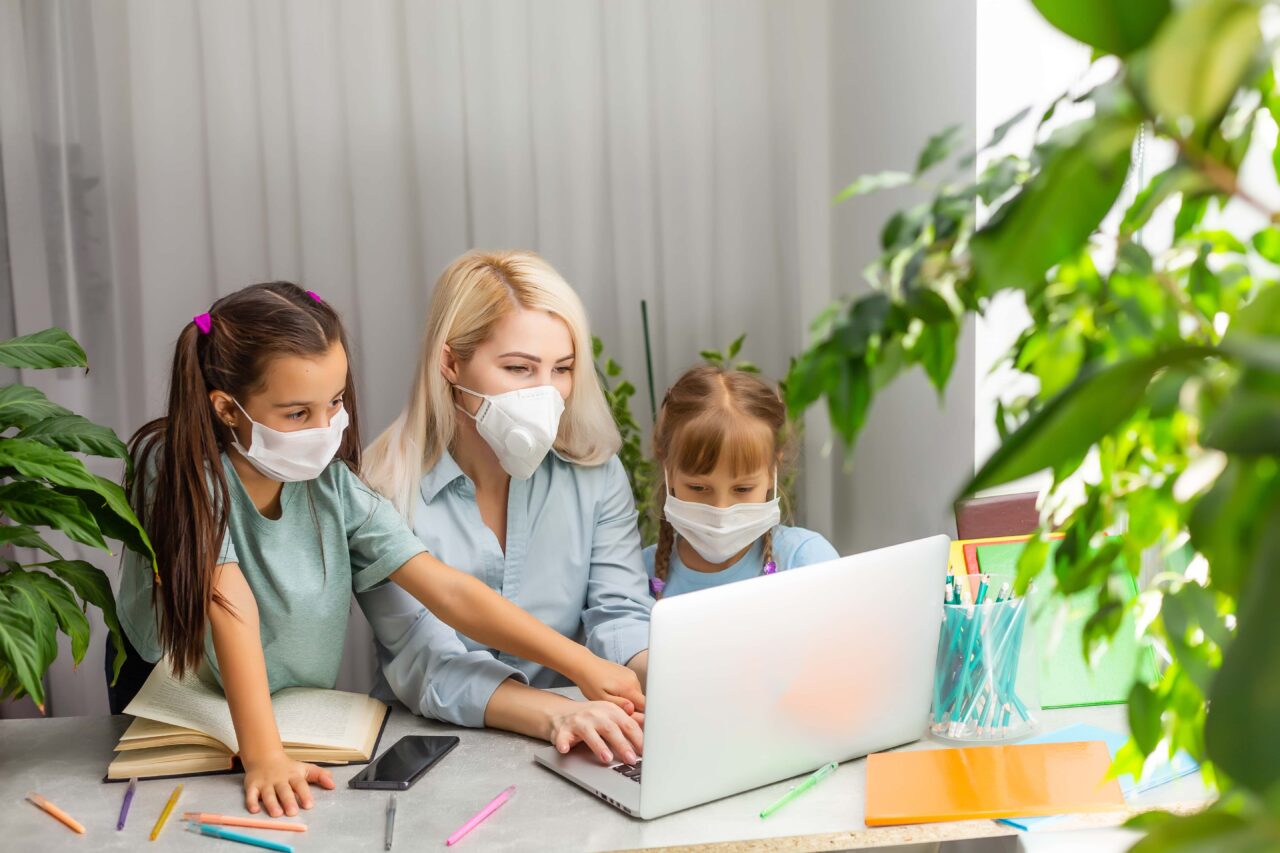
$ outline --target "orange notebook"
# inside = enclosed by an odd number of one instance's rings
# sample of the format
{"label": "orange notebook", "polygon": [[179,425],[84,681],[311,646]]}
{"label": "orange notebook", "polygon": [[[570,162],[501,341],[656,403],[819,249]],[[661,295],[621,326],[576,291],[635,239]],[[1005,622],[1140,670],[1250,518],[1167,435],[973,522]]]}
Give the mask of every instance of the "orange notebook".
{"label": "orange notebook", "polygon": [[958,820],[1123,810],[1126,805],[1117,779],[1105,779],[1111,763],[1109,751],[1102,741],[935,749],[873,754],[867,757],[865,825],[872,826],[926,823]]}

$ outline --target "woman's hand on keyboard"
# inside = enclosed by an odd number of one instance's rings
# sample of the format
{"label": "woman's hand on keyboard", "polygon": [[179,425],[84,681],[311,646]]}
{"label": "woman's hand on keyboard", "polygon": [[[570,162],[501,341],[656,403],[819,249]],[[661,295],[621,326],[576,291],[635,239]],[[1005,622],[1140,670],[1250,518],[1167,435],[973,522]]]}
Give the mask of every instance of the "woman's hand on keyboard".
{"label": "woman's hand on keyboard", "polygon": [[575,707],[565,712],[552,715],[547,740],[555,746],[560,753],[566,753],[578,743],[585,743],[603,765],[616,760],[634,765],[643,751],[643,712],[637,712],[629,715],[615,704],[605,701],[574,702]]}

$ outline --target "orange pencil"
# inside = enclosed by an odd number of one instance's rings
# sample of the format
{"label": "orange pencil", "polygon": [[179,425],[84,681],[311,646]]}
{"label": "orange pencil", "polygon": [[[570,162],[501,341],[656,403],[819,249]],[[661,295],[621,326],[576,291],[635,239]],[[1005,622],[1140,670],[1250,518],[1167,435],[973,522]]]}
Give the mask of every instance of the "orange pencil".
{"label": "orange pencil", "polygon": [[81,834],[87,833],[84,826],[58,807],[37,793],[29,792],[25,798],[74,831]]}
{"label": "orange pencil", "polygon": [[183,821],[194,822],[209,825],[222,825],[282,831],[305,832],[307,828],[306,824],[290,822],[280,822],[269,819],[219,815],[213,814],[188,812],[183,814]]}

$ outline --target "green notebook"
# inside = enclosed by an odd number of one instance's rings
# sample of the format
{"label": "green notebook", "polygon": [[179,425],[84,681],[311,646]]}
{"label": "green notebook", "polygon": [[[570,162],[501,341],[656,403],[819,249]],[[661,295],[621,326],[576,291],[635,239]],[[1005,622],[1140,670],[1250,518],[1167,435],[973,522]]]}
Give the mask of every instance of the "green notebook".
{"label": "green notebook", "polygon": [[[1044,608],[1043,601],[1033,601],[1032,622],[1041,658],[1040,681],[1040,701],[1043,708],[1055,708],[1124,703],[1136,678],[1153,681],[1157,673],[1154,655],[1150,647],[1140,644],[1134,635],[1134,616],[1128,613],[1097,666],[1091,669],[1082,654],[1082,639],[1084,624],[1095,609],[1096,593],[1086,591],[1067,598],[1068,613],[1055,647],[1050,648],[1055,620],[1059,618],[1060,599]],[[1017,576],[1017,560],[1026,544],[1022,542],[979,545],[976,551],[981,572]],[[1052,550],[1049,560],[1037,586],[1042,590],[1052,590],[1055,584],[1051,566]],[[1126,602],[1137,595],[1136,583],[1127,576]]]}

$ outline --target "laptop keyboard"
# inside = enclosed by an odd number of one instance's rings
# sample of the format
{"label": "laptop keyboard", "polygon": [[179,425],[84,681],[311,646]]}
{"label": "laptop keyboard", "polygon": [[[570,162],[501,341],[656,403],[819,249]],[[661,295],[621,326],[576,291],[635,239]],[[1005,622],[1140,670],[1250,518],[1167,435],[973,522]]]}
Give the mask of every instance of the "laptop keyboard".
{"label": "laptop keyboard", "polygon": [[643,758],[641,758],[633,765],[624,763],[612,766],[613,770],[638,783],[641,781],[641,770]]}

